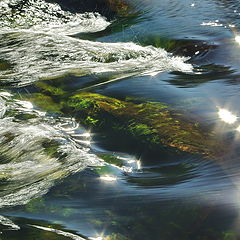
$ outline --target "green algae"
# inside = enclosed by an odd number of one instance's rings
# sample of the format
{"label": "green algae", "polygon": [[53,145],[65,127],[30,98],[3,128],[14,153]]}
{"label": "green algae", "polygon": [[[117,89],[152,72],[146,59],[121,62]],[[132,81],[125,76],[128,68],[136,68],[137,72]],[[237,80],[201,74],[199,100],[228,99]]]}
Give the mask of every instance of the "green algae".
{"label": "green algae", "polygon": [[62,95],[66,93],[64,90],[61,90],[63,89],[52,85],[50,85],[43,81],[40,82],[39,82],[35,85],[39,88],[42,89],[42,92],[48,94],[52,94],[50,95],[57,96]]}
{"label": "green algae", "polygon": [[66,217],[71,217],[72,215],[76,214],[76,210],[74,208],[68,207],[60,207],[53,204],[48,204],[44,198],[42,197],[34,199],[33,199],[24,206],[26,212],[32,213],[33,214],[40,213],[44,212],[63,217],[68,218]]}
{"label": "green algae", "polygon": [[148,36],[147,36],[140,38],[140,41],[142,45],[147,46],[152,45],[158,48],[163,48],[168,51],[172,51],[177,48],[184,44],[184,42],[179,40],[172,40],[165,37],[164,38],[158,35],[154,36],[155,35],[150,36],[152,35]]}
{"label": "green algae", "polygon": [[41,109],[50,113],[56,113],[60,114],[62,113],[61,108],[61,104],[55,102],[52,97],[46,95],[41,93],[34,93],[29,96],[25,96],[27,97],[25,99],[32,102],[38,107]]}
{"label": "green algae", "polygon": [[102,154],[98,154],[99,157],[109,164],[115,165],[119,167],[125,166],[124,165],[123,160],[113,155],[113,154],[104,153]]}
{"label": "green algae", "polygon": [[[171,147],[187,152],[205,154],[209,154],[209,147],[213,146],[213,142],[211,140],[213,136],[212,133],[204,132],[197,124],[184,120],[180,114],[168,109],[166,105],[164,104],[148,102],[149,103],[136,104],[129,102],[123,101],[93,93],[86,93],[82,92],[70,98],[70,105],[68,101],[65,106],[70,112],[76,113],[79,118],[90,117],[98,121],[97,127],[111,126],[114,125],[114,130],[119,131],[123,131],[132,137],[136,140],[140,140],[141,142],[153,147],[155,145],[162,144],[166,146]],[[84,100],[92,103],[88,105],[88,109],[84,104],[84,107],[78,104],[78,103]],[[72,99],[74,99],[75,104],[72,104]]]}
{"label": "green algae", "polygon": [[30,202],[25,205],[25,209],[27,212],[34,213],[38,213],[44,211],[42,210],[46,208],[46,204],[43,198],[41,197],[39,198],[37,198],[30,201]]}
{"label": "green algae", "polygon": [[104,176],[110,175],[113,176],[118,173],[119,170],[108,164],[109,165],[105,165],[101,167],[97,167],[95,168],[95,172],[99,177]]}
{"label": "green algae", "polygon": [[135,101],[132,99],[122,100],[89,92],[80,92],[69,96],[60,88],[44,82],[36,85],[39,90],[44,93],[34,93],[28,99],[45,111],[55,113],[64,113],[76,118],[80,123],[96,132],[100,132],[108,138],[115,136],[130,140],[135,144],[139,144],[150,150],[158,151],[160,150],[177,151],[204,155],[209,156],[214,156],[224,151],[223,145],[217,138],[215,133],[203,127],[196,121],[192,119],[186,119],[182,113],[163,103],[150,101],[148,102]]}
{"label": "green algae", "polygon": [[79,109],[81,111],[85,111],[91,109],[94,111],[96,107],[96,106],[93,100],[89,99],[78,98],[78,96],[75,96],[71,98],[70,99],[67,104],[69,108],[70,107],[74,109]]}

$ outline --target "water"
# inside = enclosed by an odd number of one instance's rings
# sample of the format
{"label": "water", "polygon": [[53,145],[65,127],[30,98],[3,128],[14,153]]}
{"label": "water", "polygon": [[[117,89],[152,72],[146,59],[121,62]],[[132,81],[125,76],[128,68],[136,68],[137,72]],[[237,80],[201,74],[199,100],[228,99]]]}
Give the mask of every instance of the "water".
{"label": "water", "polygon": [[[84,4],[80,1],[2,0],[0,4],[0,189],[0,239],[78,239],[151,240],[155,239],[172,240],[188,239],[195,240],[211,239],[228,240],[239,239],[239,215],[240,211],[239,192],[239,104],[240,10],[238,1],[206,0],[199,2],[188,0],[183,1],[171,0],[129,0],[114,4],[110,1],[90,1]],[[201,127],[201,134],[213,131],[222,148],[216,156],[207,156],[161,148],[147,148],[148,143],[138,145],[138,139],[130,138],[120,133],[116,134],[113,127],[99,129],[94,126],[96,120],[89,118],[92,128],[87,129],[72,109],[66,107],[72,95],[89,92],[127,101],[140,107],[150,102],[167,104],[182,119]],[[155,107],[147,112],[154,122]],[[110,97],[103,106],[107,109],[111,101]],[[83,101],[83,109],[89,102]],[[115,118],[121,117],[116,110]],[[148,136],[147,129],[142,134]],[[211,150],[213,146],[205,144]]]}

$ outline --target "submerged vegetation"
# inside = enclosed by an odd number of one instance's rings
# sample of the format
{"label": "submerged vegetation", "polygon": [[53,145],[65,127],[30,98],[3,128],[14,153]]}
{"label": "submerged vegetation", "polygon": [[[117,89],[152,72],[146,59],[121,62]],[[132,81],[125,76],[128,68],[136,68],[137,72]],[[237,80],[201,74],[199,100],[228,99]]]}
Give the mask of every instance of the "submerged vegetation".
{"label": "submerged vegetation", "polygon": [[117,136],[123,139],[132,139],[133,145],[145,146],[143,148],[153,151],[178,151],[196,154],[201,154],[207,157],[215,157],[223,153],[224,149],[222,144],[213,131],[206,129],[194,120],[185,119],[182,113],[173,109],[168,105],[158,102],[143,101],[138,103],[130,98],[122,100],[90,92],[81,92],[70,95],[66,94],[65,91],[60,88],[49,85],[45,82],[36,84],[39,90],[40,88],[42,93],[33,93],[29,99],[42,109],[49,112],[62,113],[69,114],[79,120],[81,124],[95,132],[101,132],[109,138],[113,138]]}

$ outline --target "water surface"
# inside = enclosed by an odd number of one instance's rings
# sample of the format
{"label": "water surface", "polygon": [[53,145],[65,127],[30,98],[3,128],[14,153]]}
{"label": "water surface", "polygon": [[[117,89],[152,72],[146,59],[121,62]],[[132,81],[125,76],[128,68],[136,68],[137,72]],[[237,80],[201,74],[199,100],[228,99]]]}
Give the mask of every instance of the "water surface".
{"label": "water surface", "polygon": [[[240,40],[239,34],[240,14],[239,1],[206,0],[202,1],[152,0],[127,0],[128,11],[124,14],[118,14],[106,5],[92,4],[85,5],[74,1],[18,1],[2,0],[0,4],[0,212],[0,239],[114,239],[151,240],[155,239],[172,240],[193,240],[213,239],[226,240],[239,239],[239,138],[239,72]],[[60,88],[54,98],[66,97],[81,91],[95,92],[122,100],[129,99],[134,102],[162,102],[184,114],[185,119],[198,122],[207,129],[212,129],[225,141],[227,152],[224,156],[213,158],[184,153],[146,152],[145,148],[136,147],[133,142],[117,136],[112,139],[104,139],[101,135],[87,130],[68,112],[62,113],[56,104],[41,87],[46,84]],[[34,96],[47,95],[40,105],[35,104]],[[218,114],[220,109],[227,110],[227,115]]]}

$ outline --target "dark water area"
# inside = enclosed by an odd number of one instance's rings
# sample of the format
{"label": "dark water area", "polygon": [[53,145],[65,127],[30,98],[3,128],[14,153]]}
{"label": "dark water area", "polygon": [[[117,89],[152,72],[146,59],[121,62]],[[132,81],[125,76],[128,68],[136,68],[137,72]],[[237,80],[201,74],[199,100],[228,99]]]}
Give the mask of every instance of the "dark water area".
{"label": "dark water area", "polygon": [[[0,5],[0,240],[37,239],[59,240],[63,239],[128,240],[240,240],[239,160],[240,122],[239,88],[240,76],[240,2],[229,0],[178,1],[174,0],[93,0],[89,1],[75,0],[68,1],[62,0],[1,0]],[[85,92],[107,97],[104,107],[108,110],[111,101],[132,106],[149,115],[142,119],[154,123],[164,103],[178,121],[199,127],[198,137],[215,135],[216,146],[208,141],[204,143],[192,140],[201,151],[189,151],[173,142],[165,146],[149,147],[149,131],[143,123],[129,129],[137,135],[130,138],[124,130],[117,132],[117,119],[122,113],[111,118],[109,114],[101,115],[107,124],[113,120],[115,125],[102,127],[97,125],[97,121],[89,116],[85,122],[69,107],[72,97]],[[94,103],[83,100],[77,107],[87,108]],[[132,124],[137,115],[130,112]],[[162,130],[160,137],[166,135]],[[183,137],[189,133],[182,132]],[[202,144],[207,150],[202,150]]]}

